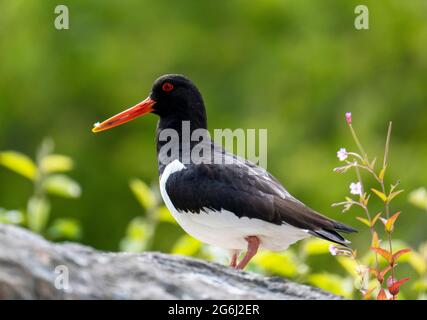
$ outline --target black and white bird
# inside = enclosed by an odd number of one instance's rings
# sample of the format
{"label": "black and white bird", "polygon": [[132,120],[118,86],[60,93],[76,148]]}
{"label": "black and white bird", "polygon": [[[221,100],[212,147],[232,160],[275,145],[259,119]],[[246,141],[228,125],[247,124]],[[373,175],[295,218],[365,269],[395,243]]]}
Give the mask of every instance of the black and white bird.
{"label": "black and white bird", "polygon": [[[230,253],[230,267],[243,269],[260,248],[276,251],[280,251],[299,240],[313,236],[346,246],[349,242],[341,236],[339,232],[351,233],[357,231],[344,224],[328,218],[311,209],[295,198],[266,170],[246,160],[229,153],[208,138],[206,112],[201,93],[189,79],[181,75],[163,75],[154,82],[150,95],[142,102],[100,123],[95,124],[93,132],[103,131],[127,122],[146,113],[154,113],[160,117],[157,129],[157,148],[161,195],[167,207],[181,227],[189,234],[202,242],[227,249]],[[198,132],[201,138],[184,146],[185,135],[183,123],[189,124],[189,135]],[[166,132],[176,132],[179,138],[176,142],[161,136]],[[241,251],[246,249],[246,255],[238,262]]]}

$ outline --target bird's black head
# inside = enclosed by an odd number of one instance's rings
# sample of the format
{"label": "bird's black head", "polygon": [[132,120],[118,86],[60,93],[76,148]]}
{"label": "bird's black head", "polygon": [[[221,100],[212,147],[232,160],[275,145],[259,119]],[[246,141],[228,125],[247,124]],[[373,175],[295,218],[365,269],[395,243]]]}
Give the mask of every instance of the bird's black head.
{"label": "bird's black head", "polygon": [[173,128],[183,121],[190,121],[191,128],[206,128],[206,113],[203,100],[199,91],[192,81],[184,76],[175,74],[168,74],[160,77],[154,82],[151,92],[145,100],[138,104],[114,116],[99,124],[95,125],[93,132],[97,132],[106,130],[127,122],[137,117],[147,113],[153,113],[160,116],[160,126],[164,128],[172,126]]}

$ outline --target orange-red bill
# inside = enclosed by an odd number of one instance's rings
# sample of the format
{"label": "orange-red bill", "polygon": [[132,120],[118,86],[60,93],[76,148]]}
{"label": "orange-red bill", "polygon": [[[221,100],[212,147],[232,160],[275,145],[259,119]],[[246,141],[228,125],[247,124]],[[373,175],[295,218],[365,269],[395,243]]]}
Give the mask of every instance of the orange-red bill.
{"label": "orange-red bill", "polygon": [[95,124],[95,126],[92,130],[94,133],[110,129],[125,123],[152,111],[153,111],[152,107],[155,103],[155,101],[149,97],[143,101],[132,107],[104,121],[105,122]]}

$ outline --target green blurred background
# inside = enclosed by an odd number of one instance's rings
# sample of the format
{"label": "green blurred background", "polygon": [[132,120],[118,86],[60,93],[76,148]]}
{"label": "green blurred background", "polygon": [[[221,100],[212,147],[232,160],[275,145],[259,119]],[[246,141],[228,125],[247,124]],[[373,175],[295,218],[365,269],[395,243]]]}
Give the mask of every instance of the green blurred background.
{"label": "green blurred background", "polygon": [[[339,165],[335,152],[341,147],[355,149],[343,117],[346,111],[352,111],[354,124],[369,153],[381,155],[389,119],[394,122],[389,173],[390,183],[400,179],[405,195],[397,198],[394,205],[403,211],[395,236],[415,246],[425,239],[427,225],[426,212],[408,203],[408,191],[427,185],[427,2],[423,0],[358,1],[346,0],[310,1],[306,0],[148,1],[135,0],[105,1],[0,0],[0,150],[17,150],[32,156],[45,136],[55,139],[56,151],[74,158],[75,168],[70,174],[82,187],[82,195],[77,201],[52,196],[52,218],[69,217],[79,220],[83,230],[81,242],[103,250],[117,250],[130,220],[143,212],[127,186],[130,179],[136,176],[148,183],[158,183],[154,135],[157,117],[149,116],[96,136],[91,133],[92,124],[136,103],[148,95],[153,80],[164,73],[182,73],[192,79],[203,93],[209,117],[209,128],[268,128],[268,169],[297,197],[319,211],[359,228],[364,228],[350,213],[342,214],[339,208],[331,208],[331,203],[340,201],[348,192],[348,184],[356,179],[355,174],[339,175],[332,172],[332,168]],[[32,192],[32,184],[10,171],[0,167],[0,207],[24,209]],[[173,225],[162,222],[156,235],[154,249],[168,251],[183,231]],[[354,7],[359,4],[367,4],[370,11],[370,30],[357,31],[354,27]],[[54,29],[54,7],[59,4],[66,4],[70,11],[70,30]],[[366,240],[366,232],[351,237],[355,243]]]}

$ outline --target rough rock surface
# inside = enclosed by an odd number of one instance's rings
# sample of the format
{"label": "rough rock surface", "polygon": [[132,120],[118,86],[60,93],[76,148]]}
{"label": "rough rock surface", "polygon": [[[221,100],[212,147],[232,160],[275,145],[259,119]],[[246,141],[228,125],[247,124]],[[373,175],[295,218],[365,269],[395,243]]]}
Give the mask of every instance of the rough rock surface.
{"label": "rough rock surface", "polygon": [[[225,266],[184,257],[157,253],[128,254],[124,253],[105,253],[81,245],[68,243],[62,244],[54,244],[31,232],[18,227],[0,224],[0,299],[340,299],[338,297],[313,287],[298,284],[279,278],[264,277],[256,274],[233,270]],[[68,271],[68,289],[64,289]]]}

